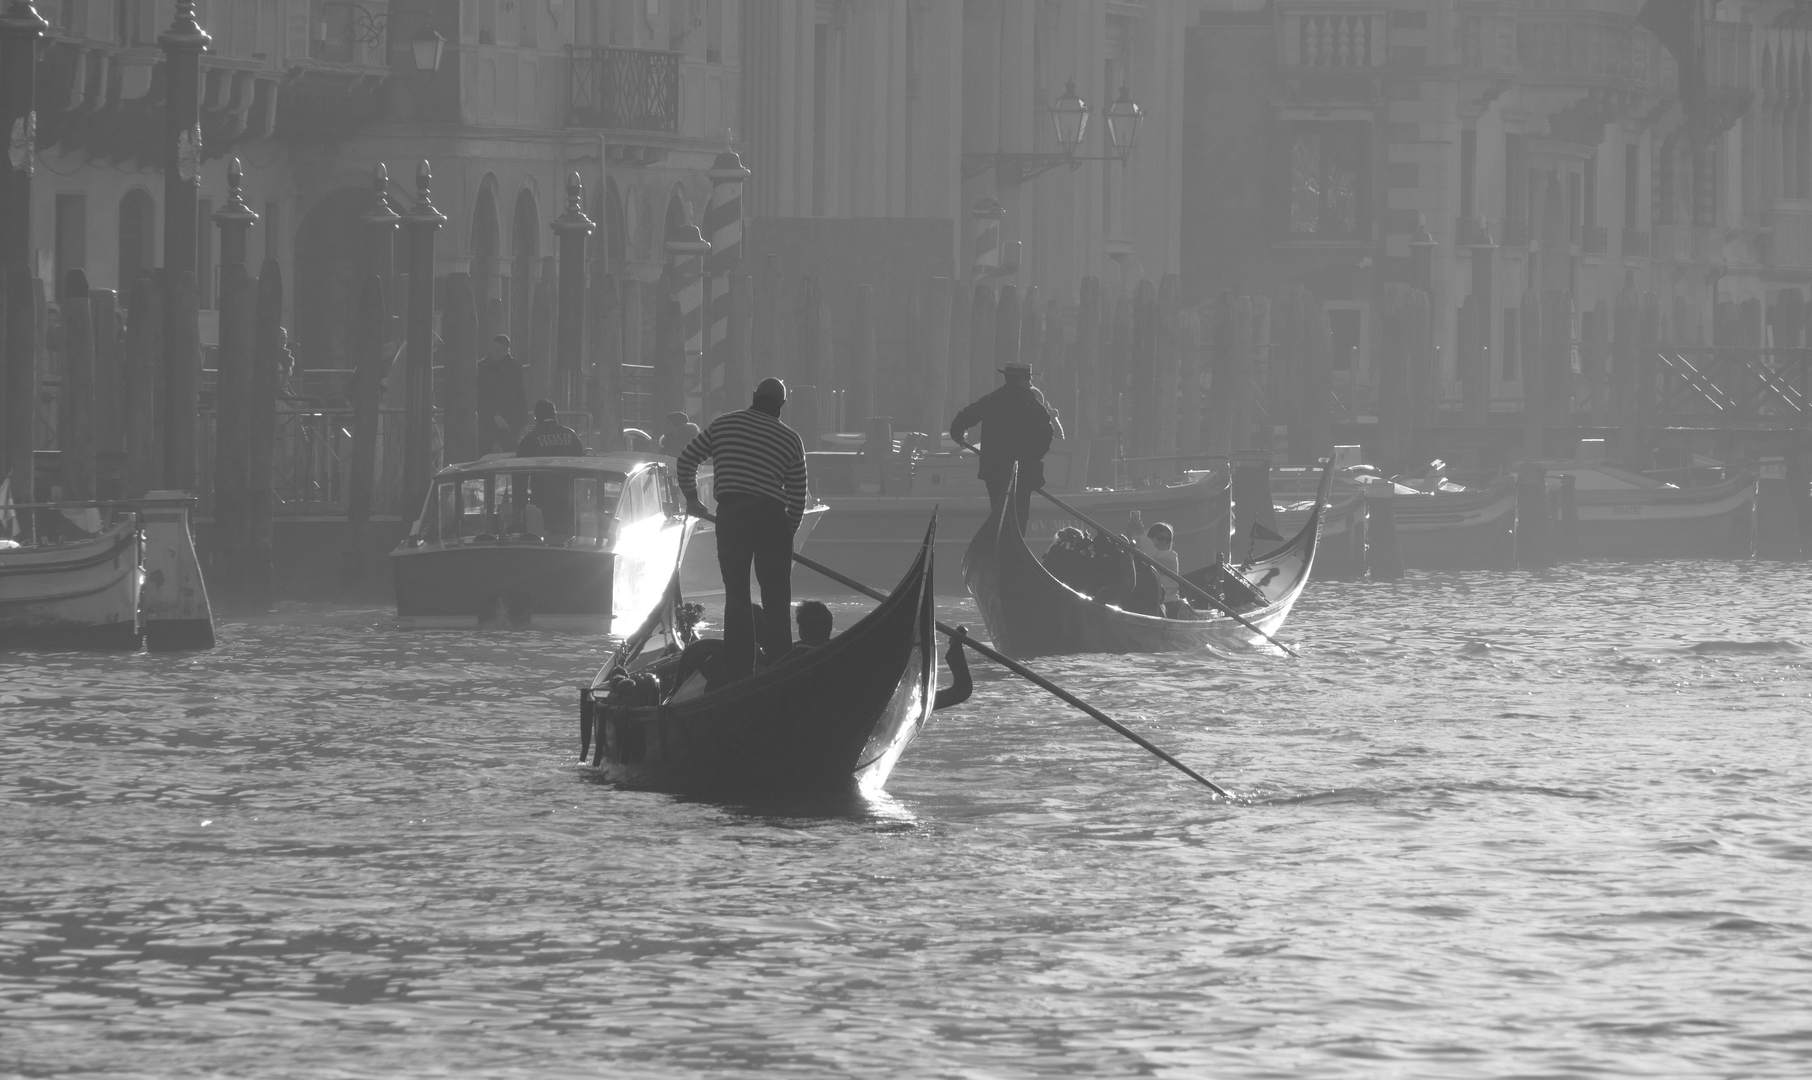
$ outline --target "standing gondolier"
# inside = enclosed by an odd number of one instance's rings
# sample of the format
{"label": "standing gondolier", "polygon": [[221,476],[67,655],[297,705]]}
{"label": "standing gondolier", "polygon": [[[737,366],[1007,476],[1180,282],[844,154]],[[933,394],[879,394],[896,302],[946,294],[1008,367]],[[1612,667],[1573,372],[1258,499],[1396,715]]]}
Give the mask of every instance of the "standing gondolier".
{"label": "standing gondolier", "polygon": [[1015,501],[1022,536],[1026,530],[1031,494],[1044,484],[1042,461],[1057,432],[1051,412],[1041,392],[1031,384],[1032,368],[1024,364],[1011,364],[999,370],[1006,382],[961,410],[951,421],[950,436],[958,445],[967,445],[963,436],[970,427],[981,424],[978,477],[983,480],[989,493],[991,513],[999,513],[1014,469],[1018,464],[1018,483]]}
{"label": "standing gondolier", "polygon": [[[800,436],[779,419],[787,391],[781,380],[767,377],[755,389],[751,408],[719,416],[685,447],[678,460],[678,481],[687,501],[688,512],[700,517],[707,512],[698,499],[696,470],[708,458],[713,461],[718,558],[725,589],[724,625],[725,665],[733,678],[753,674],[758,639],[770,661],[785,655],[792,646],[790,577],[793,537],[804,515],[807,489],[804,449]],[[763,625],[755,627],[749,592],[751,565],[761,590]]]}

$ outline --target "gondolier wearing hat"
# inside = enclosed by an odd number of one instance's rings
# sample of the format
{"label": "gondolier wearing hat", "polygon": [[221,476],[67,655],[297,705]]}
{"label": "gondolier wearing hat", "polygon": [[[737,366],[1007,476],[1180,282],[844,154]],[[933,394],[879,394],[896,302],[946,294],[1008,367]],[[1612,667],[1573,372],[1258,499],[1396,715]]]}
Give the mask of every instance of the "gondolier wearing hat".
{"label": "gondolier wearing hat", "polygon": [[993,514],[1000,512],[1015,464],[1019,467],[1016,507],[1021,535],[1026,529],[1032,492],[1044,485],[1042,461],[1058,431],[1052,412],[1040,391],[1031,385],[1032,367],[1024,364],[1010,364],[999,370],[1004,377],[1004,384],[962,409],[952,420],[950,434],[955,443],[967,445],[964,436],[968,429],[981,424],[978,477],[986,484]]}
{"label": "gondolier wearing hat", "polygon": [[[780,420],[787,389],[779,379],[766,378],[756,388],[750,409],[720,415],[685,446],[678,459],[677,477],[690,513],[701,516],[707,512],[698,499],[696,470],[707,458],[713,462],[718,559],[725,588],[724,629],[725,667],[732,678],[753,674],[758,639],[770,660],[779,660],[792,646],[790,573],[793,537],[804,515],[807,491],[804,449],[800,436]],[[749,593],[751,566],[761,589],[762,625],[756,626]]]}

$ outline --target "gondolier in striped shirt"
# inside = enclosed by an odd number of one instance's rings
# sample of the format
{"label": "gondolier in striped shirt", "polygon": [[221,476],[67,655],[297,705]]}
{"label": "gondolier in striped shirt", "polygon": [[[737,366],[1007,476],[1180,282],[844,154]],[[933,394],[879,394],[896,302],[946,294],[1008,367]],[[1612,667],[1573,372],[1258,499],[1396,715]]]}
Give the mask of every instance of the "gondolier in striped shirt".
{"label": "gondolier in striped shirt", "polygon": [[[766,378],[756,387],[751,408],[718,416],[682,450],[678,459],[678,479],[690,512],[699,516],[707,512],[698,499],[696,470],[707,458],[713,462],[718,557],[725,588],[724,631],[727,671],[735,678],[754,672],[757,640],[770,661],[785,655],[791,648],[791,548],[806,506],[807,478],[803,444],[798,434],[779,419],[787,391],[780,379]],[[761,591],[763,625],[755,627],[749,592],[751,564]]]}

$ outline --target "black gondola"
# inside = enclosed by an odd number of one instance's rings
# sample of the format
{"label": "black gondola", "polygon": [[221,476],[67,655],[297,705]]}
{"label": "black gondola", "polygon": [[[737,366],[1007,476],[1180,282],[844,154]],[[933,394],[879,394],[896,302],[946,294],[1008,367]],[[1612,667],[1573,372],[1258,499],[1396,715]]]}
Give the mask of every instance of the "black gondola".
{"label": "black gondola", "polygon": [[702,794],[852,789],[867,793],[880,791],[901,754],[930,718],[936,670],[933,576],[934,516],[917,558],[893,592],[865,617],[817,649],[703,696],[678,703],[635,706],[612,705],[604,699],[612,664],[581,695],[582,738],[594,751],[592,762],[612,780],[639,787]]}
{"label": "black gondola", "polygon": [[[1226,615],[1204,611],[1196,618],[1169,618],[1130,611],[1098,601],[1057,579],[1027,546],[1017,526],[1012,498],[1007,498],[971,541],[964,563],[964,576],[997,649],[1017,658],[1088,653],[1140,653],[1184,651],[1211,645],[1225,647],[1263,644],[1264,639]],[[1331,485],[1325,472],[1311,516],[1295,536],[1271,553],[1238,566],[1238,586],[1229,594],[1246,596],[1230,604],[1244,619],[1269,635],[1278,631],[1308,581]],[[1201,570],[1189,578],[1203,585]]]}

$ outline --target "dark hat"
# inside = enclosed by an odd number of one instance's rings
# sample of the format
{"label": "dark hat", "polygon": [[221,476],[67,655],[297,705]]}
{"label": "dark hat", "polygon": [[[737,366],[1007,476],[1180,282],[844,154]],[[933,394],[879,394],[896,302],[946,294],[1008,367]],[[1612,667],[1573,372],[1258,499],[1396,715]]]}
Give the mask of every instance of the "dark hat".
{"label": "dark hat", "polygon": [[765,399],[779,403],[785,403],[787,399],[787,389],[783,381],[777,378],[770,377],[762,380],[757,386],[754,391],[753,397],[758,400]]}
{"label": "dark hat", "polygon": [[538,420],[550,420],[556,417],[556,407],[550,400],[542,399],[536,402],[533,408],[533,415]]}
{"label": "dark hat", "polygon": [[996,371],[1008,377],[1023,377],[1029,380],[1033,373],[1032,365],[1020,363],[1011,363]]}

